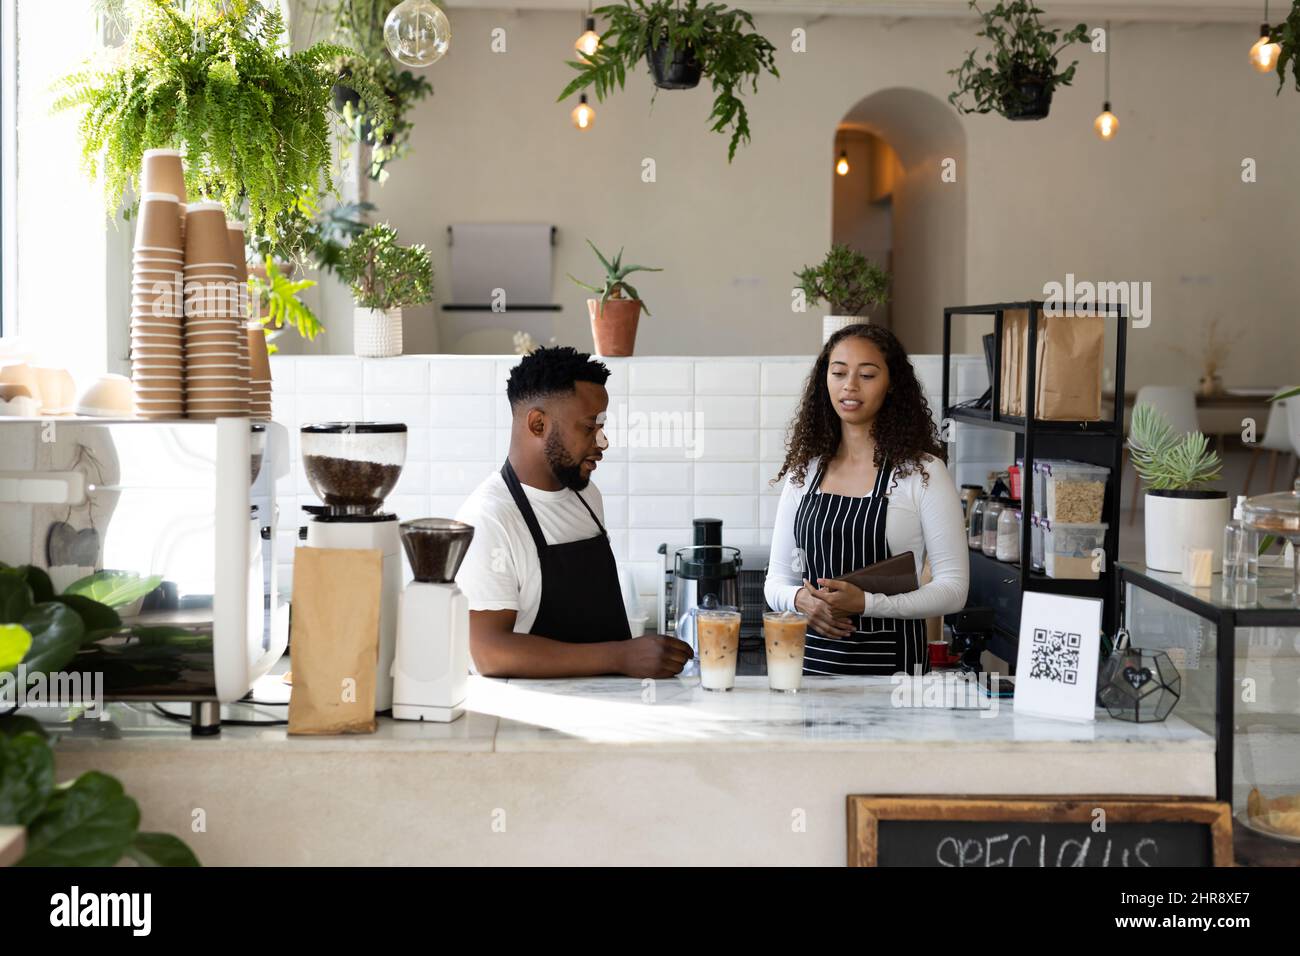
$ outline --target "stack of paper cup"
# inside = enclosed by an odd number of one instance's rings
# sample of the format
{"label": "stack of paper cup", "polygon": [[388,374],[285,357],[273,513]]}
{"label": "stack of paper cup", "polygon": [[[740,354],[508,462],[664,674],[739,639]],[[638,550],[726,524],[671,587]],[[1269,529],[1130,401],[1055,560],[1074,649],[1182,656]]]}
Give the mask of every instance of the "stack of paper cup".
{"label": "stack of paper cup", "polygon": [[270,421],[272,417],[271,376],[265,330],[259,324],[253,323],[248,327],[246,337],[248,342],[250,357],[251,388],[250,395],[250,414],[255,420]]}
{"label": "stack of paper cup", "polygon": [[184,274],[185,309],[184,318],[186,413],[190,418],[208,419],[248,415],[248,389],[242,374],[240,341],[242,325],[239,319],[239,296],[234,266],[230,260],[230,242],[223,207],[217,202],[202,202],[187,205]]}
{"label": "stack of paper cup", "polygon": [[141,178],[141,193],[158,192],[176,196],[179,202],[179,214],[181,221],[181,235],[184,236],[184,224],[187,198],[184,177],[184,173],[180,150],[175,149],[149,149],[144,151]]}
{"label": "stack of paper cup", "polygon": [[184,413],[184,378],[182,336],[182,268],[183,246],[180,233],[179,198],[169,193],[146,192],[142,197],[136,229],[133,265],[131,331],[132,376],[137,392],[137,414],[141,417],[155,419],[180,418]]}
{"label": "stack of paper cup", "polygon": [[248,323],[249,309],[248,272],[245,251],[245,228],[242,222],[228,220],[227,225],[230,248],[229,255],[236,275],[239,339],[239,347],[241,370],[241,382],[247,394],[250,388],[249,341],[245,332]]}

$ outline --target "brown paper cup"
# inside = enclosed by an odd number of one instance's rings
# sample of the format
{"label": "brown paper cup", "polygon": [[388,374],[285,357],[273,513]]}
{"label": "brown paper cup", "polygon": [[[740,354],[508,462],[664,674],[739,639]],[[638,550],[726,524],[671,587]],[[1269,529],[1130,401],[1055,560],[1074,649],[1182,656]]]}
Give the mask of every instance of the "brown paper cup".
{"label": "brown paper cup", "polygon": [[151,192],[145,193],[140,204],[136,228],[136,243],[140,246],[154,249],[161,248],[182,249],[182,241],[178,198],[172,195]]}
{"label": "brown paper cup", "polygon": [[[157,192],[175,195],[183,205],[186,200],[183,161],[179,150],[161,148],[144,150],[142,166],[141,185],[142,193]],[[183,212],[185,206],[178,207]]]}
{"label": "brown paper cup", "polygon": [[220,203],[210,202],[190,203],[186,208],[185,245],[185,259],[187,263],[222,262],[227,260],[229,243],[224,210]]}

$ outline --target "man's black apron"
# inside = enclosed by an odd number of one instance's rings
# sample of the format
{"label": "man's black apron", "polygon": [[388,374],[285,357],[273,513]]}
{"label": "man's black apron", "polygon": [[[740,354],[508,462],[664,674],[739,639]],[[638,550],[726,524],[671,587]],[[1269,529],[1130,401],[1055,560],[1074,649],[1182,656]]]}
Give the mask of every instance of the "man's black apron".
{"label": "man's black apron", "polygon": [[[805,576],[814,586],[819,578],[837,578],[890,557],[886,533],[889,482],[893,467],[887,461],[880,467],[871,497],[862,498],[817,492],[825,472],[825,463],[820,464],[815,479],[799,505],[794,524],[796,543],[804,556]],[[844,638],[825,637],[808,625],[804,673],[814,675],[870,674],[887,675],[929,671],[924,619],[876,618],[856,614],[851,620],[855,632]]]}
{"label": "man's black apron", "polygon": [[538,611],[529,633],[571,643],[589,643],[630,639],[630,630],[621,592],[617,569],[607,532],[580,494],[575,493],[592,518],[600,533],[590,538],[562,544],[547,544],[532,507],[508,458],[501,470],[501,475],[529,529],[537,549],[541,570],[541,597]]}

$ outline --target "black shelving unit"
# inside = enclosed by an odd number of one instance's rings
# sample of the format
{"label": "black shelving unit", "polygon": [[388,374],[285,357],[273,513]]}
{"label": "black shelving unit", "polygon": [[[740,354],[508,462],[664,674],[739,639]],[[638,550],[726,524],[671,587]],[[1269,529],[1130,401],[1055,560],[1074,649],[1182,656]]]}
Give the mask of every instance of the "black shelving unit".
{"label": "black shelving unit", "polygon": [[[943,333],[942,405],[944,418],[957,423],[1013,432],[1016,436],[1014,458],[1023,459],[1022,494],[1021,560],[1018,565],[1000,562],[976,550],[970,550],[971,580],[967,606],[989,606],[995,610],[995,631],[988,650],[1014,666],[1016,660],[1022,595],[1027,591],[1100,598],[1104,601],[1103,633],[1114,633],[1117,612],[1112,601],[1114,568],[1117,561],[1122,473],[1126,333],[1128,321],[1122,305],[1097,310],[1096,315],[1116,320],[1114,355],[1114,411],[1110,421],[1040,421],[1036,419],[1036,361],[1026,362],[1026,415],[1021,417],[1001,415],[1000,358],[1002,354],[1004,313],[1024,309],[1029,315],[1026,355],[1037,356],[1038,319],[1044,312],[1043,301],[1029,301],[945,307]],[[1038,458],[1065,458],[1109,467],[1102,518],[1107,524],[1104,547],[1105,563],[1098,581],[1055,579],[1030,569],[1033,499],[1032,463]],[[950,373],[953,316],[992,316],[994,320],[994,373],[991,378],[991,408],[951,405]]]}

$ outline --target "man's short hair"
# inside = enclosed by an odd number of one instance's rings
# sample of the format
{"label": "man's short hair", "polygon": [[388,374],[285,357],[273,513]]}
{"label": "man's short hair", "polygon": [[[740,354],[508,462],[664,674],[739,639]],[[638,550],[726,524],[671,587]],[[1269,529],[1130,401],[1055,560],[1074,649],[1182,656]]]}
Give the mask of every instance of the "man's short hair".
{"label": "man's short hair", "polygon": [[521,403],[534,402],[556,393],[574,393],[576,382],[583,381],[604,386],[611,373],[607,366],[588,355],[568,346],[539,348],[527,355],[512,369],[507,382],[507,396],[512,408],[517,408]]}

